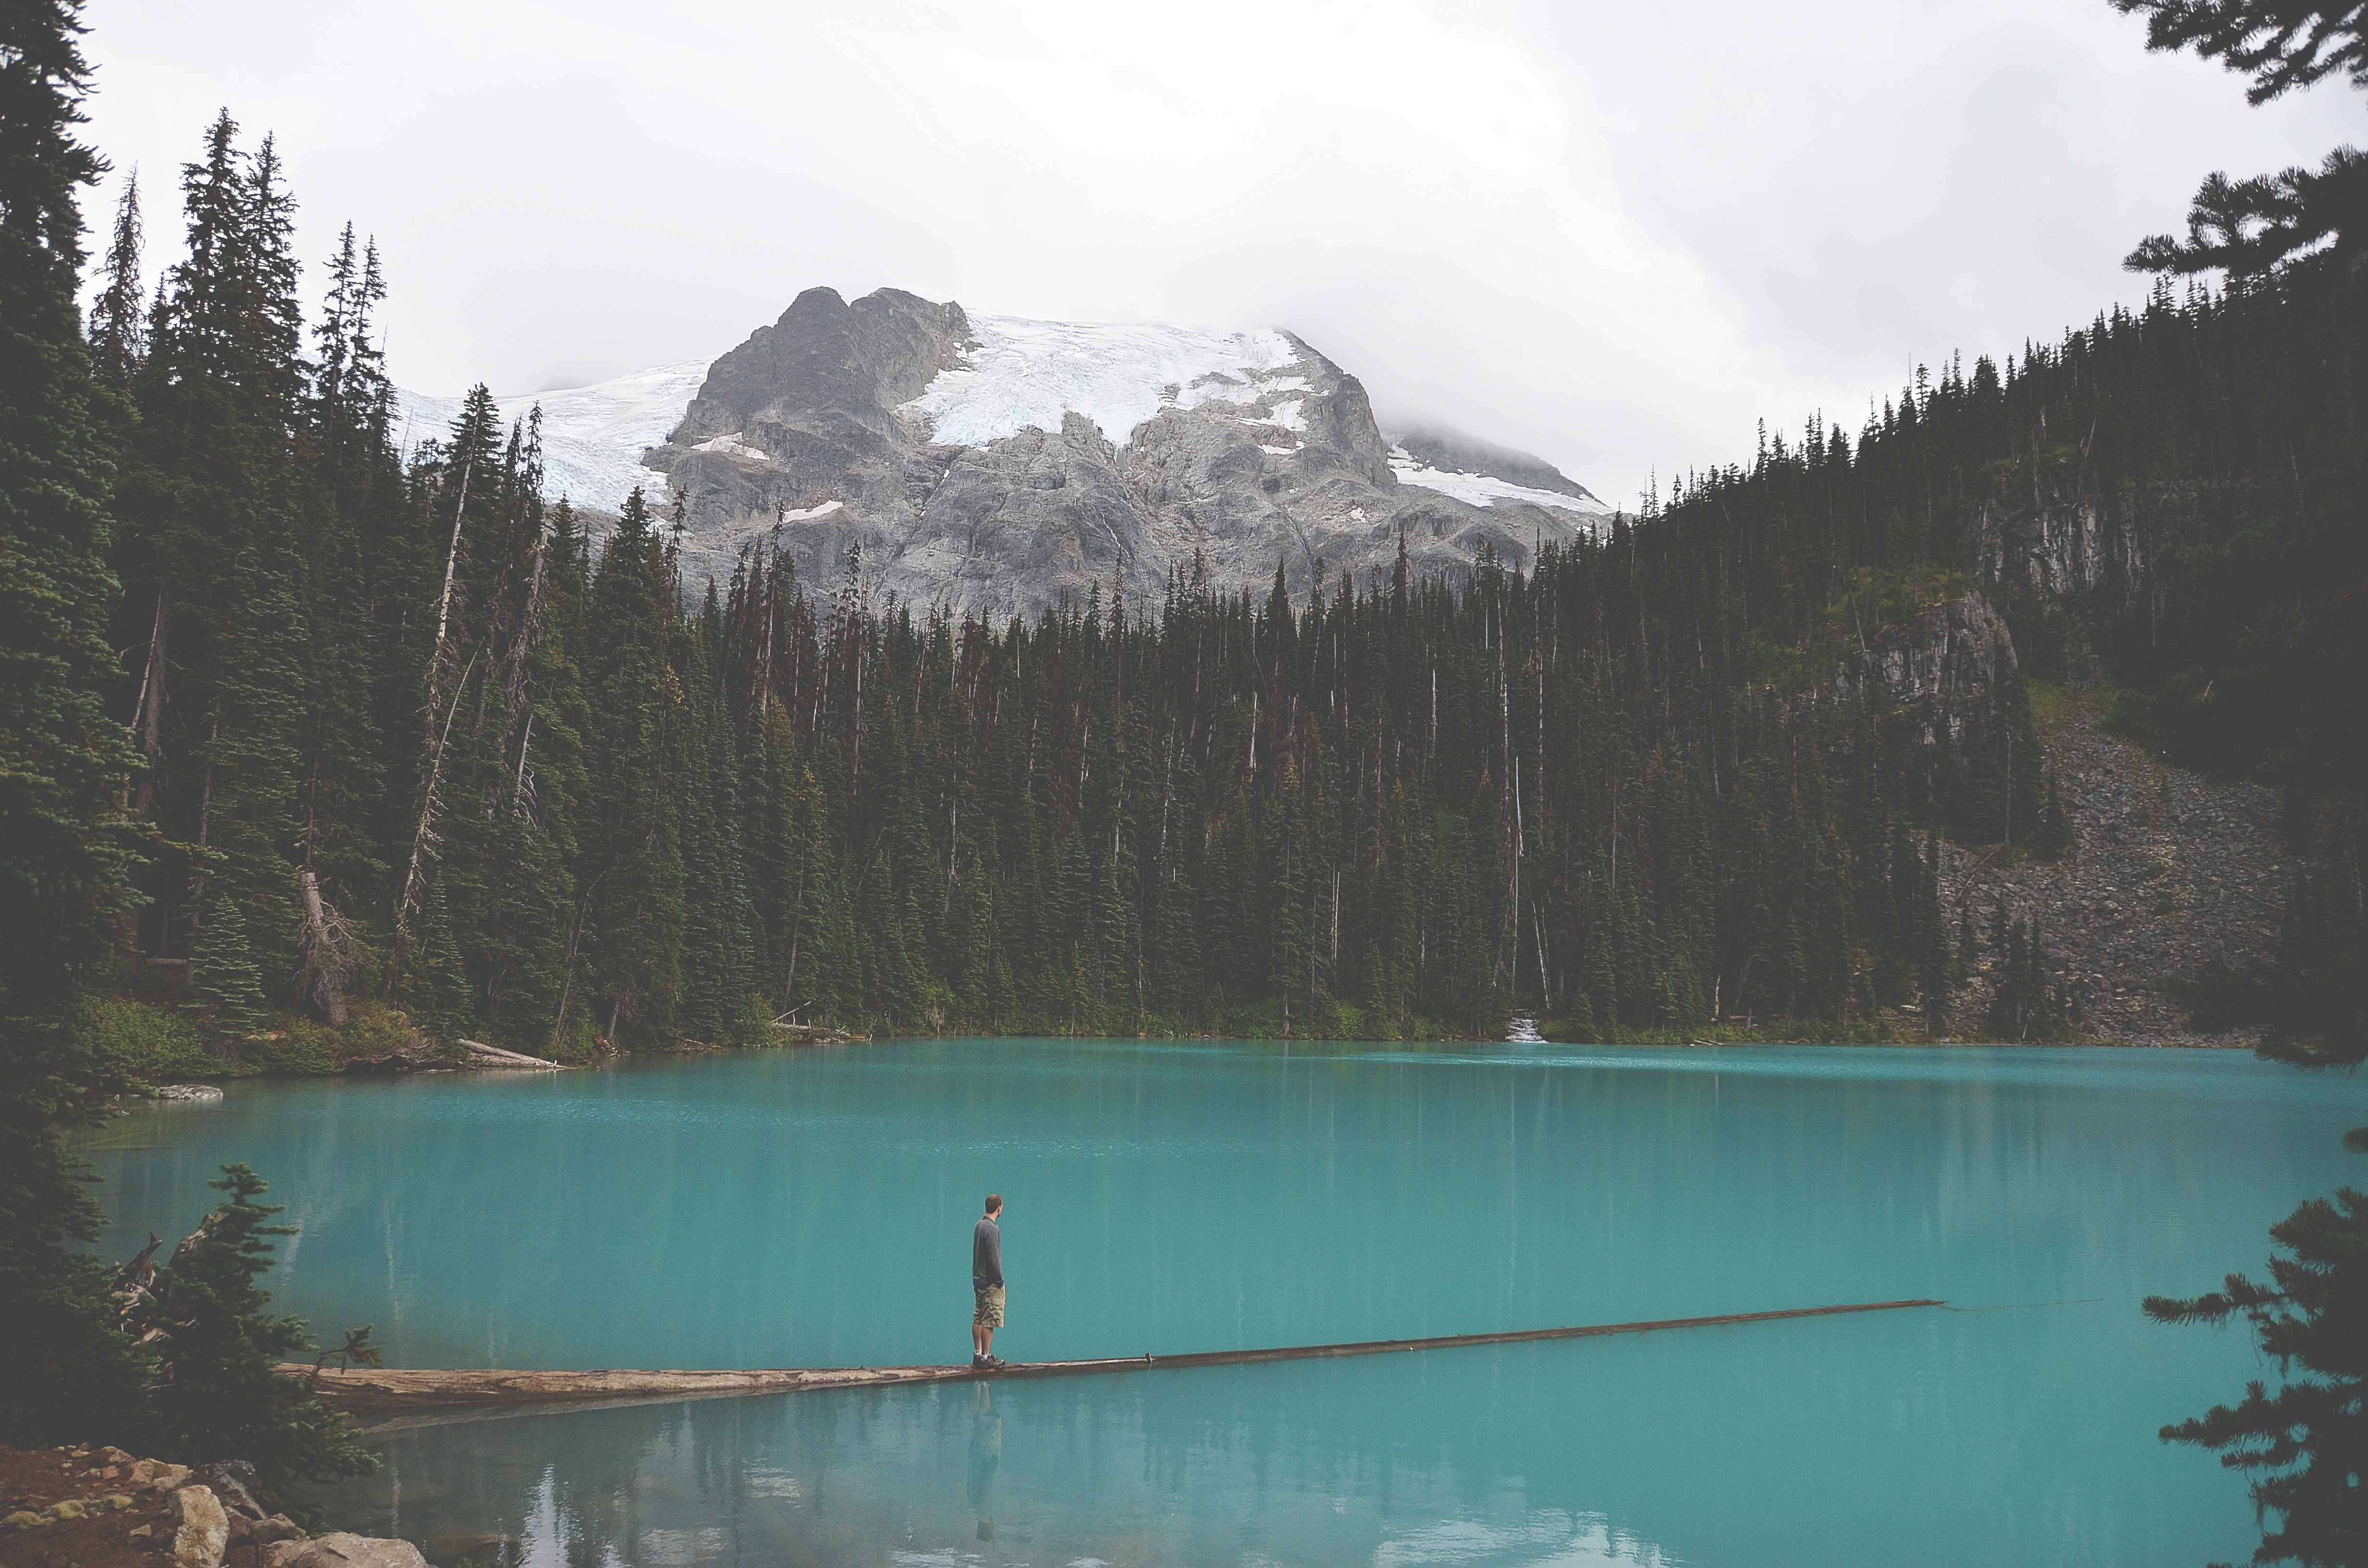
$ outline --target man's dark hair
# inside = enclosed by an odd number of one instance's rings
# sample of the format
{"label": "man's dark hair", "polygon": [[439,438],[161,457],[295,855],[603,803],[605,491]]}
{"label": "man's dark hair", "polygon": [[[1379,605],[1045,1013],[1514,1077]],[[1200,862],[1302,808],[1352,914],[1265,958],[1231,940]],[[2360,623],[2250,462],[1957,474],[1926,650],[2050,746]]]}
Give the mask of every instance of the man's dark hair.
{"label": "man's dark hair", "polygon": [[999,1211],[1002,1205],[1002,1200],[998,1195],[989,1194],[985,1199],[985,1207],[986,1213],[991,1215]]}

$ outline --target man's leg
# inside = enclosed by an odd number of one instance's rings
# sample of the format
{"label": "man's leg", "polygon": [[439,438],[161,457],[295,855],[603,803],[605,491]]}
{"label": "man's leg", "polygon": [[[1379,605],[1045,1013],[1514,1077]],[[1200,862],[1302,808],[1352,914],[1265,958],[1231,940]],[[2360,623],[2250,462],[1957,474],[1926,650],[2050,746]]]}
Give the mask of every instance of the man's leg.
{"label": "man's leg", "polygon": [[992,1341],[996,1331],[992,1326],[978,1330],[979,1353],[982,1357],[992,1358]]}

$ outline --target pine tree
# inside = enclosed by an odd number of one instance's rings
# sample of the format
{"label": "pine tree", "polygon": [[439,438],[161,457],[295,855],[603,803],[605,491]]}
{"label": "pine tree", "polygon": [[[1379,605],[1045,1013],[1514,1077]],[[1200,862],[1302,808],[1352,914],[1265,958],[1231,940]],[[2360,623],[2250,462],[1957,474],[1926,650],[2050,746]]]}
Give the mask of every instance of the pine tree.
{"label": "pine tree", "polygon": [[260,1028],[266,1011],[265,989],[247,918],[229,891],[216,892],[192,940],[191,976],[193,992],[209,1011],[210,1026],[218,1037],[229,1042],[234,1058],[236,1041]]}
{"label": "pine tree", "polygon": [[118,205],[109,245],[101,266],[106,283],[94,303],[89,328],[91,375],[95,383],[119,393],[128,393],[138,373],[144,348],[144,288],[141,273],[142,233],[137,171],[128,177]]}
{"label": "pine tree", "polygon": [[138,761],[100,704],[112,662],[105,619],[119,592],[108,568],[108,467],[93,414],[87,352],[74,301],[82,248],[76,190],[94,184],[104,164],[74,138],[88,81],[74,0],[33,0],[0,10],[0,1318],[10,1344],[0,1360],[0,1438],[31,1447],[120,1421],[139,1403],[142,1356],[113,1331],[111,1308],[95,1268],[75,1244],[96,1239],[100,1215],[63,1139],[67,1130],[96,1121],[123,1078],[90,1042],[88,995],[99,969],[124,942],[130,838],[120,811],[125,779]]}
{"label": "pine tree", "polygon": [[207,1185],[228,1195],[156,1274],[127,1326],[150,1337],[160,1367],[148,1439],[155,1450],[190,1461],[233,1457],[254,1464],[266,1499],[280,1500],[294,1484],[370,1473],[378,1465],[356,1442],[351,1422],[276,1369],[279,1362],[313,1346],[301,1320],[269,1312],[270,1298],[258,1280],[274,1265],[275,1238],[296,1234],[294,1227],[266,1222],[285,1207],[256,1203],[267,1185],[243,1164],[222,1166],[222,1177]]}

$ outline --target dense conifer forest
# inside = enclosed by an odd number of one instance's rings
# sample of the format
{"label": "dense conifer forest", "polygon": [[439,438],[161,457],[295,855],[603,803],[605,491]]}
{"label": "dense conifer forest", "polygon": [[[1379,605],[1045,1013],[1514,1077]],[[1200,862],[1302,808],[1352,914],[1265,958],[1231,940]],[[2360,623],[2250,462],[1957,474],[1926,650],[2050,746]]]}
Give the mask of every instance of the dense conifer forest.
{"label": "dense conifer forest", "polygon": [[[1216,596],[1181,574],[1159,604],[1084,602],[1030,623],[985,626],[834,583],[799,583],[783,556],[752,551],[726,583],[685,581],[665,510],[637,495],[612,524],[544,496],[534,421],[504,427],[481,387],[441,438],[399,453],[379,346],[381,258],[347,228],[308,318],[277,153],[222,117],[181,176],[185,253],[143,303],[136,192],[118,212],[88,338],[114,465],[110,710],[140,755],[125,771],[126,819],[140,831],[136,951],[187,965],[176,1047],[252,1065],[313,1066],[403,1023],[552,1055],[758,1040],[775,1017],[897,1030],[1292,1033],[1338,1037],[1493,1037],[1520,1010],[1583,1036],[1774,1020],[1793,1033],[1863,1036],[1906,1002],[1927,1031],[2065,1039],[2078,1022],[2050,982],[2044,931],[2017,931],[2020,1006],[2011,1019],[1947,1017],[1970,914],[1940,907],[1934,839],[2060,854],[2063,826],[2018,677],[1937,715],[1837,677],[1851,650],[1975,587],[2002,603],[2032,674],[2063,678],[2067,613],[1983,556],[1982,517],[2134,500],[2202,519],[2157,572],[2145,616],[2087,639],[2125,691],[2116,722],[2199,767],[2271,776],[2290,791],[2294,833],[2351,853],[2362,733],[2356,396],[2362,286],[2338,274],[2153,299],[2047,346],[1919,375],[1854,432],[1816,421],[1737,466],[1684,477],[1592,542],[1457,580],[1277,581],[1264,597]],[[2355,877],[2311,892],[2356,942]]]}

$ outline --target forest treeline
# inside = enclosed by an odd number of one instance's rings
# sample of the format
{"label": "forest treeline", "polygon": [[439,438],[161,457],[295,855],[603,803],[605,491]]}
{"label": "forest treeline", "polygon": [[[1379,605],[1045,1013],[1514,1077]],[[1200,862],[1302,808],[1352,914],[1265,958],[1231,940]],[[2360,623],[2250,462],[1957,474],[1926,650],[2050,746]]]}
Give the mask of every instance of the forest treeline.
{"label": "forest treeline", "polygon": [[[777,1017],[899,1029],[1271,1032],[1370,1037],[1494,1036],[1520,1009],[1581,1035],[1773,1018],[1852,1035],[1904,1003],[1931,1029],[2047,1039],[2075,1028],[2038,931],[2019,932],[2010,1016],[1948,1017],[1978,912],[1940,907],[1934,837],[2060,854],[2066,831],[2017,677],[1935,710],[1895,707],[1880,683],[1836,683],[1850,651],[1981,581],[2044,675],[2063,611],[1978,559],[1975,521],[2069,494],[2099,504],[2208,492],[2227,520],[2206,543],[2166,548],[2143,614],[2095,637],[2126,693],[2119,721],[2191,760],[2284,784],[2295,831],[2352,852],[2361,773],[2359,282],[2345,276],[2152,300],[2014,358],[1924,372],[1852,434],[1817,421],[1739,465],[1686,477],[1592,540],[1452,581],[1394,576],[1225,597],[1181,571],[1159,604],[1086,603],[998,627],[867,597],[857,582],[800,583],[784,555],[756,549],[725,583],[684,581],[670,517],[638,496],[597,528],[544,490],[533,419],[505,426],[481,387],[438,439],[398,451],[375,314],[384,293],[377,254],[347,229],[307,335],[286,188],[269,140],[247,153],[225,114],[181,178],[186,253],[143,302],[136,191],[120,209],[89,327],[92,369],[115,421],[109,710],[131,739],[125,815],[139,830],[137,951],[186,963],[210,1051],[275,1062],[390,1006],[428,1028],[544,1053],[753,1040]],[[2356,869],[2312,888],[2321,942],[2357,943]]]}

